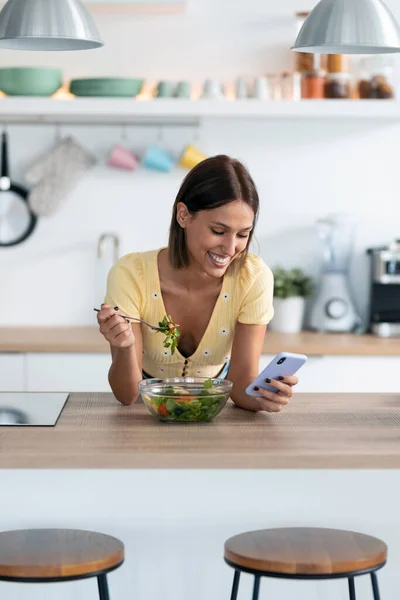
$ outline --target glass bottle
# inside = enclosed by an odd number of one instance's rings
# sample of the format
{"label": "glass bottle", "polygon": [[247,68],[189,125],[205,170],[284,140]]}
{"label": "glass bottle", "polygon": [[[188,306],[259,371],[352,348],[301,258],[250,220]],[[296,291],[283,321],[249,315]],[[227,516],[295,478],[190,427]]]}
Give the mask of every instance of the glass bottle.
{"label": "glass bottle", "polygon": [[349,72],[349,57],[341,54],[333,54],[327,56],[327,68],[328,72],[326,78],[324,89],[324,96],[328,99],[347,99],[351,97],[351,76]]}
{"label": "glass bottle", "polygon": [[301,99],[324,99],[324,89],[326,77],[325,76],[325,71],[314,69],[302,74],[301,85]]}
{"label": "glass bottle", "polygon": [[392,57],[381,56],[366,57],[360,61],[360,77],[357,88],[359,99],[392,99],[396,97],[394,78],[394,66]]}
{"label": "glass bottle", "polygon": [[351,98],[351,77],[349,73],[328,73],[325,80],[324,89],[324,97],[327,99],[347,99]]}

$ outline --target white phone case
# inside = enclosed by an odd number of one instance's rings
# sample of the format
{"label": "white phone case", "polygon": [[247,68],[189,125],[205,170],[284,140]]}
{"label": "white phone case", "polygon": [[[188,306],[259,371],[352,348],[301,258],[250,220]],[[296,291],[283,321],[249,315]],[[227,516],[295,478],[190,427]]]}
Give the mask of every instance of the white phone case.
{"label": "white phone case", "polygon": [[307,355],[284,352],[281,352],[276,356],[258,376],[246,389],[246,394],[251,396],[260,397],[260,395],[254,390],[254,386],[275,392],[278,390],[264,380],[267,378],[272,379],[278,379],[279,376],[289,376],[294,375],[307,360]]}

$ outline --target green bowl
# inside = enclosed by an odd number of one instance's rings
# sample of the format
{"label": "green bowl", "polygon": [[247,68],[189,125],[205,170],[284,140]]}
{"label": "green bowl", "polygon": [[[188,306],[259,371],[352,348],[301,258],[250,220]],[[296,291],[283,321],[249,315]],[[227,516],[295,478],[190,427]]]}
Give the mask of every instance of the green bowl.
{"label": "green bowl", "polygon": [[233,384],[229,380],[197,378],[190,377],[182,378],[177,377],[168,379],[147,379],[139,382],[139,391],[143,400],[149,411],[161,421],[179,423],[208,422],[218,415],[224,407],[229,397]]}
{"label": "green bowl", "polygon": [[49,96],[53,94],[62,86],[63,78],[61,69],[55,68],[37,67],[14,67],[10,68],[0,68],[0,90],[4,93],[11,96]]}
{"label": "green bowl", "polygon": [[90,79],[75,79],[70,81],[70,93],[79,96],[122,97],[136,97],[141,91],[144,81],[143,79],[125,78],[92,78]]}

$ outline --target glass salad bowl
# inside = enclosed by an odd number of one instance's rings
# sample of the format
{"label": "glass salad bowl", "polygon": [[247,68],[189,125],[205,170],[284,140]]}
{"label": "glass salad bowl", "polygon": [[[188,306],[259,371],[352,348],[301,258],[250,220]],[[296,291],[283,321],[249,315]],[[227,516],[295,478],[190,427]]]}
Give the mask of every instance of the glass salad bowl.
{"label": "glass salad bowl", "polygon": [[178,378],[160,379],[155,378],[143,380],[138,384],[140,393],[146,406],[153,415],[158,417],[159,421],[184,423],[193,422],[209,422],[223,409],[229,397],[233,383],[227,380],[186,377]]}

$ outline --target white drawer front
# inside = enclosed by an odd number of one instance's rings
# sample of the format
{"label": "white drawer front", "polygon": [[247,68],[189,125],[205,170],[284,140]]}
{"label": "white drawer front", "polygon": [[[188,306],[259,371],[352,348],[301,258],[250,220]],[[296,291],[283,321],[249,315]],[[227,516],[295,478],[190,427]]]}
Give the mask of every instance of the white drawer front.
{"label": "white drawer front", "polygon": [[0,354],[0,391],[25,391],[24,386],[24,354],[9,353],[11,354]]}
{"label": "white drawer front", "polygon": [[[298,371],[299,383],[295,388],[296,392],[328,392],[363,393],[374,392],[400,393],[400,381],[396,375],[400,370],[400,357],[394,356],[385,357],[379,356],[311,356],[303,367]],[[273,355],[262,355],[260,362],[260,369],[264,368],[273,359]]]}
{"label": "white drawer front", "polygon": [[111,364],[111,356],[107,354],[53,353],[28,353],[27,358],[27,391],[57,391],[80,392],[111,392],[108,380],[108,371]]}

